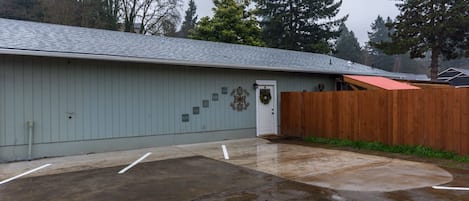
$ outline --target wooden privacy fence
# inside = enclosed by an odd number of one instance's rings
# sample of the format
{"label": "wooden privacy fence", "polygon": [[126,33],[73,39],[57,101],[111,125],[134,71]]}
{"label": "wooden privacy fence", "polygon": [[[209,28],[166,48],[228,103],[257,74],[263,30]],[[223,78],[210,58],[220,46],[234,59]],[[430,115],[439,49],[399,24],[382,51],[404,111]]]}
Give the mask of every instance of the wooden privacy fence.
{"label": "wooden privacy fence", "polygon": [[469,155],[469,89],[433,89],[386,91],[354,91],[332,92],[285,92],[281,94],[281,135],[303,137],[309,136],[366,141],[376,141],[393,145],[423,145],[442,150],[452,151],[464,155]]}

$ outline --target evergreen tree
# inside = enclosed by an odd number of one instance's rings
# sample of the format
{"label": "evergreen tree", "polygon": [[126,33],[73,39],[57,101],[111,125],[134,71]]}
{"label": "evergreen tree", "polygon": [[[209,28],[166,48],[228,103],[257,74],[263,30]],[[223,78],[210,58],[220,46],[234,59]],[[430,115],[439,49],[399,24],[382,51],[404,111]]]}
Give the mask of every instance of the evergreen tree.
{"label": "evergreen tree", "polygon": [[355,62],[360,63],[362,62],[361,56],[362,58],[361,48],[359,44],[358,40],[355,36],[353,31],[349,31],[344,22],[340,27],[341,34],[339,38],[337,39],[336,44],[336,51],[335,55],[336,57]]}
{"label": "evergreen tree", "polygon": [[376,47],[383,48],[386,53],[393,54],[400,54],[408,52],[412,58],[423,58],[429,50],[431,53],[431,77],[434,81],[437,77],[440,57],[443,56],[447,59],[454,59],[463,56],[469,56],[469,0],[450,0],[446,1],[424,0],[400,0],[399,6],[400,13],[397,17],[396,21],[389,25],[394,31],[391,35],[392,42],[384,42],[375,44]]}
{"label": "evergreen tree", "polygon": [[41,8],[39,0],[0,0],[0,18],[4,18],[21,20],[36,21],[42,21],[44,16],[43,17],[44,14]]}
{"label": "evergreen tree", "polygon": [[206,17],[202,18],[197,25],[194,30],[190,35],[190,38],[202,40],[222,42],[257,46],[261,46],[264,44],[261,38],[261,32],[257,22],[254,16],[251,12],[245,11],[250,2],[246,1],[240,3],[236,3],[235,0],[214,0],[215,9],[213,7],[214,15],[212,18]]}
{"label": "evergreen tree", "polygon": [[195,3],[194,0],[190,0],[188,4],[189,7],[188,8],[185,12],[185,16],[180,30],[177,34],[178,38],[179,37],[187,38],[191,30],[192,30],[195,28],[198,16],[197,17],[196,12],[197,8]]}
{"label": "evergreen tree", "polygon": [[371,44],[373,44],[385,42],[391,42],[391,40],[390,36],[391,32],[386,25],[386,24],[390,24],[392,23],[392,19],[388,16],[385,23],[384,19],[380,16],[378,16],[376,20],[372,23],[371,27],[372,31],[368,33],[369,41],[367,45],[369,45],[367,47],[370,53],[374,55],[378,55],[383,54],[382,50],[379,49],[372,46]]}
{"label": "evergreen tree", "polygon": [[375,67],[385,70],[390,71],[396,71],[400,68],[395,66],[395,62],[400,60],[395,57],[386,54],[380,49],[373,46],[372,44],[376,44],[386,42],[391,42],[390,34],[391,30],[385,25],[392,23],[392,19],[388,17],[385,22],[381,16],[378,16],[375,20],[371,25],[371,32],[368,32],[369,41],[366,47],[369,55],[367,56],[368,60],[366,64]]}
{"label": "evergreen tree", "polygon": [[118,11],[119,7],[117,0],[78,0],[79,5],[79,15],[81,20],[80,22],[80,26],[85,27],[104,29],[117,30],[118,20],[118,13],[115,12]]}
{"label": "evergreen tree", "polygon": [[384,70],[397,72],[418,73],[425,73],[425,69],[423,66],[423,62],[421,62],[411,59],[408,54],[392,55],[385,54],[382,50],[373,46],[372,44],[377,44],[385,42],[390,42],[392,41],[390,36],[394,30],[390,30],[386,25],[393,22],[391,18],[387,17],[386,21],[379,15],[376,20],[372,23],[371,27],[372,31],[368,32],[369,40],[366,47],[368,55],[364,56],[367,58],[366,64],[379,68]]}
{"label": "evergreen tree", "polygon": [[[0,0],[0,17],[4,18],[34,21],[44,22],[60,24],[96,28],[117,29],[118,14],[119,8],[118,0]],[[106,10],[106,3],[110,2],[112,2],[115,8],[112,12],[115,14],[112,21],[108,20]]]}
{"label": "evergreen tree", "polygon": [[255,0],[257,3],[258,13],[261,19],[262,35],[267,46],[277,48],[301,51],[324,53],[330,53],[333,45],[330,41],[338,37],[340,33],[338,26],[345,21],[347,16],[336,20],[326,21],[336,17],[342,4],[342,0],[336,2],[333,0]]}

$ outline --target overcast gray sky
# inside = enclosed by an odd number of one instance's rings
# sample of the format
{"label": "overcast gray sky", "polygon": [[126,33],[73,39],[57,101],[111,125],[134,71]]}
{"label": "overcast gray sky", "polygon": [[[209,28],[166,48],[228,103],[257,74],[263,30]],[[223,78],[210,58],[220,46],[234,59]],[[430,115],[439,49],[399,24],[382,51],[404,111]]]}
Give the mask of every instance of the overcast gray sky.
{"label": "overcast gray sky", "polygon": [[[394,0],[343,0],[343,4],[340,11],[339,16],[343,16],[349,13],[349,17],[346,23],[349,29],[353,31],[362,45],[368,41],[368,37],[367,32],[371,30],[370,26],[372,22],[376,19],[378,15],[385,17],[389,16],[394,19],[399,12],[395,5],[396,1]],[[197,7],[197,12],[199,16],[199,19],[204,16],[212,16],[212,11],[211,9],[213,6],[212,0],[195,0]],[[188,0],[184,0],[184,12],[186,9]]]}

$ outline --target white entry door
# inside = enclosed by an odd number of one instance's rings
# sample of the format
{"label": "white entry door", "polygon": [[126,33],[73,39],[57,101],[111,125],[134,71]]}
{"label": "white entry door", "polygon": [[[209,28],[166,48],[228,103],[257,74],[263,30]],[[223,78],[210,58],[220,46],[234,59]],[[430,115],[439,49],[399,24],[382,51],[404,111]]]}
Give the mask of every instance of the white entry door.
{"label": "white entry door", "polygon": [[257,136],[273,134],[277,134],[277,98],[276,81],[259,81],[255,82],[258,84],[256,91],[256,108],[257,124]]}

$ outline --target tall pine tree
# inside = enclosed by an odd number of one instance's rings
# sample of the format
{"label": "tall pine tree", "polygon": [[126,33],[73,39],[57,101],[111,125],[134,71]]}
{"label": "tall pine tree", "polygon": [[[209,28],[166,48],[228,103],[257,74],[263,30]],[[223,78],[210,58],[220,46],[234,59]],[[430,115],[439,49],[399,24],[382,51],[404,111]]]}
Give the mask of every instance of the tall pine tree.
{"label": "tall pine tree", "polygon": [[390,34],[391,30],[385,25],[392,23],[392,19],[388,17],[385,22],[384,17],[378,16],[375,20],[371,25],[371,32],[368,32],[369,41],[366,47],[367,53],[366,58],[368,58],[365,64],[373,66],[384,70],[391,71],[398,70],[394,68],[394,64],[397,58],[390,55],[385,54],[382,50],[373,46],[375,44],[387,42],[391,42]]}
{"label": "tall pine tree", "polygon": [[379,15],[372,24],[371,27],[372,31],[368,33],[369,40],[368,45],[368,49],[370,53],[374,55],[378,55],[383,54],[382,50],[372,46],[372,44],[374,44],[386,42],[391,42],[391,37],[390,39],[391,30],[385,25],[387,24],[391,24],[393,20],[389,17],[387,17],[386,21],[380,16]]}
{"label": "tall pine tree", "polygon": [[389,16],[385,21],[382,16],[378,16],[376,20],[371,24],[371,32],[368,32],[369,40],[366,49],[367,51],[365,56],[366,60],[364,64],[373,66],[384,70],[397,72],[418,73],[425,73],[425,68],[423,67],[423,63],[417,61],[410,58],[408,54],[392,55],[385,54],[382,50],[373,46],[375,44],[383,43],[392,41],[390,36],[394,30],[390,30],[386,25],[393,22]]}
{"label": "tall pine tree", "polygon": [[195,28],[198,16],[196,14],[197,8],[195,3],[194,0],[190,0],[188,4],[188,8],[185,12],[185,16],[180,30],[176,35],[179,37],[187,38],[191,30],[192,30]]}
{"label": "tall pine tree", "polygon": [[362,57],[361,48],[357,39],[353,31],[349,31],[344,22],[340,27],[341,34],[339,38],[337,39],[336,44],[336,52],[334,55],[339,58],[340,58],[354,62],[361,63],[362,61]]}
{"label": "tall pine tree", "polygon": [[258,14],[261,19],[261,25],[263,38],[267,46],[277,48],[301,51],[324,53],[330,53],[333,45],[330,40],[336,38],[341,34],[337,27],[346,20],[346,17],[334,20],[330,20],[336,17],[342,4],[342,0],[336,2],[333,0],[255,0],[258,10]]}
{"label": "tall pine tree", "polygon": [[201,40],[213,41],[257,46],[261,46],[264,44],[261,38],[261,32],[257,22],[253,14],[246,10],[250,2],[246,1],[239,3],[235,2],[235,0],[213,0],[215,7],[213,10],[215,15],[211,18],[207,17],[202,18],[198,23],[194,31],[190,34],[190,38]]}
{"label": "tall pine tree", "polygon": [[463,56],[469,56],[469,0],[449,0],[445,1],[425,0],[400,0],[398,6],[400,13],[395,21],[390,26],[394,31],[391,35],[392,42],[386,42],[375,45],[380,48],[383,48],[386,53],[393,54],[400,54],[408,52],[412,58],[421,58],[425,57],[427,52],[431,52],[431,58],[430,73],[433,80],[437,79],[440,61],[440,57],[443,56],[447,59],[454,59]]}

